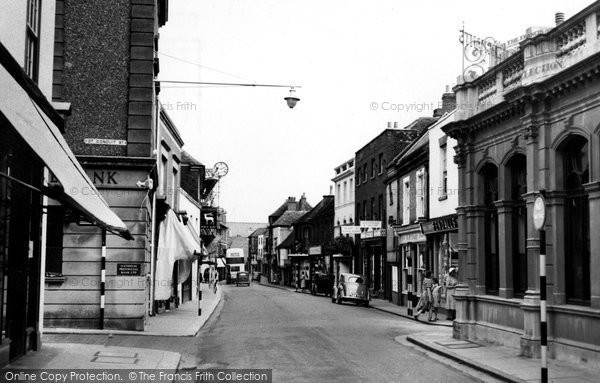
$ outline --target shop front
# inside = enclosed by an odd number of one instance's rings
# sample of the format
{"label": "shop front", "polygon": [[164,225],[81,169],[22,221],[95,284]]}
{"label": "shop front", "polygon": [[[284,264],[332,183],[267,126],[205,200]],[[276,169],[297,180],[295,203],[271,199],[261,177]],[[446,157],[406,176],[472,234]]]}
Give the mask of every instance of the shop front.
{"label": "shop front", "polygon": [[[106,239],[118,236],[125,241],[132,238],[127,227],[108,206],[82,168],[62,136],[63,120],[6,49],[0,44],[0,133],[0,308],[0,367],[5,365],[32,350],[38,350],[41,346],[44,270],[46,251],[44,242],[47,237],[46,212],[48,201],[52,198],[57,209],[67,214],[76,222],[101,227],[102,248],[104,253]],[[102,302],[97,295],[96,309],[102,311]],[[48,184],[52,177],[57,182]]]}
{"label": "shop front", "polygon": [[[446,216],[433,218],[425,222],[421,223],[421,229],[427,240],[427,247],[429,251],[428,259],[430,260],[432,275],[438,278],[442,286],[447,279],[450,268],[458,269],[458,253],[456,249],[456,245],[458,234],[458,222],[456,213]],[[445,304],[445,294],[442,294],[441,304],[443,308]]]}
{"label": "shop front", "polygon": [[398,239],[398,253],[400,262],[399,271],[399,291],[401,288],[401,294],[400,305],[407,305],[409,299],[412,299],[414,307],[421,293],[422,283],[425,273],[429,268],[431,262],[427,248],[427,237],[422,233],[419,225],[414,224],[406,226],[394,226],[394,232]]}
{"label": "shop front", "polygon": [[361,247],[360,249],[362,257],[364,274],[368,281],[372,298],[385,298],[385,288],[386,284],[385,280],[386,260],[384,253],[386,246],[386,229],[368,229],[361,233]]}

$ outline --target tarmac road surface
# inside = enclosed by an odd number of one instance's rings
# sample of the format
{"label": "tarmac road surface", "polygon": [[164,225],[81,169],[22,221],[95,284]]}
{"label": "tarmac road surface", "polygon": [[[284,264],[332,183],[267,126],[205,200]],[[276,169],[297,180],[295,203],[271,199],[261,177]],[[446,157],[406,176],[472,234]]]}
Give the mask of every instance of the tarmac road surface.
{"label": "tarmac road surface", "polygon": [[395,337],[416,332],[427,332],[431,327],[372,309],[348,303],[341,305],[333,304],[329,298],[291,292],[280,289],[254,284],[249,287],[224,286],[224,300],[200,332],[198,368],[262,368],[273,369],[273,382],[474,382],[474,378],[426,356],[413,348],[404,346],[394,341]]}

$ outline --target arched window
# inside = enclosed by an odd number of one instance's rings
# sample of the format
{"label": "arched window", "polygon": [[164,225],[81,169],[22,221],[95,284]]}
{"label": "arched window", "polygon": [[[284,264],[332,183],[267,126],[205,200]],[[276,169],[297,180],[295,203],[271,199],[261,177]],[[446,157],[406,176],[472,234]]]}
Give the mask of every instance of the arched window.
{"label": "arched window", "polygon": [[480,175],[483,182],[484,224],[485,252],[485,285],[487,294],[497,295],[499,290],[499,257],[498,234],[498,218],[497,209],[494,202],[498,200],[498,168],[494,165],[488,162],[481,170]]}
{"label": "arched window", "polygon": [[526,160],[525,155],[517,154],[510,159],[507,166],[510,176],[510,198],[514,203],[511,216],[512,220],[512,249],[513,281],[513,289],[515,297],[523,297],[527,288],[527,255],[526,251],[527,231],[527,212],[525,203],[523,196],[527,191],[527,183]]}
{"label": "arched window", "polygon": [[583,137],[575,136],[567,139],[558,149],[562,156],[563,178],[563,188],[565,192],[564,209],[565,281],[567,303],[588,305],[590,301],[590,225],[588,196],[582,184],[589,183],[588,142]]}

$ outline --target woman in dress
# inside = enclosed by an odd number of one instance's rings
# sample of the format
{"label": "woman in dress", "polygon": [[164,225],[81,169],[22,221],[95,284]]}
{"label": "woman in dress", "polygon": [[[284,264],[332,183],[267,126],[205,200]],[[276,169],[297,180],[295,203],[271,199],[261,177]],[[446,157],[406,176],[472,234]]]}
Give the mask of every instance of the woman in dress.
{"label": "woman in dress", "polygon": [[453,267],[450,268],[448,277],[446,279],[446,299],[447,319],[452,320],[456,319],[455,301],[453,295],[455,292],[457,284],[458,286],[457,275],[457,269]]}
{"label": "woman in dress", "polygon": [[421,313],[429,310],[432,303],[432,296],[433,280],[431,279],[432,271],[426,271],[424,279],[422,283],[422,291],[420,300],[417,306],[418,310],[414,317],[416,321],[418,318]]}

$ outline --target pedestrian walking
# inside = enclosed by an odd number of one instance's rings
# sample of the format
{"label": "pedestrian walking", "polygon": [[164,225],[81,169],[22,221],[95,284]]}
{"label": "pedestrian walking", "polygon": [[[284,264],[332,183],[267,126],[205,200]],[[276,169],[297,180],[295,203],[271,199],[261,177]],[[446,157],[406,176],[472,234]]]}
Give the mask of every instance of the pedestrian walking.
{"label": "pedestrian walking", "polygon": [[441,286],[437,277],[432,278],[433,282],[432,293],[432,300],[430,308],[428,320],[431,321],[438,321],[438,310],[440,306],[441,296]]}
{"label": "pedestrian walking", "polygon": [[433,281],[431,278],[432,273],[428,270],[425,274],[425,277],[422,283],[422,291],[421,296],[419,302],[417,306],[417,312],[414,316],[414,320],[418,320],[419,315],[424,312],[430,310],[430,306],[432,303],[432,293]]}
{"label": "pedestrian walking", "polygon": [[301,292],[305,292],[304,291],[306,288],[306,278],[305,273],[306,272],[302,271],[301,278]]}
{"label": "pedestrian walking", "polygon": [[211,273],[211,280],[213,287],[213,293],[215,293],[216,295],[218,282],[219,276],[218,271],[216,268],[212,268]]}
{"label": "pedestrian walking", "polygon": [[452,320],[456,319],[456,315],[454,295],[456,288],[458,284],[457,277],[457,269],[453,267],[449,269],[449,273],[445,283],[446,297],[447,320]]}

